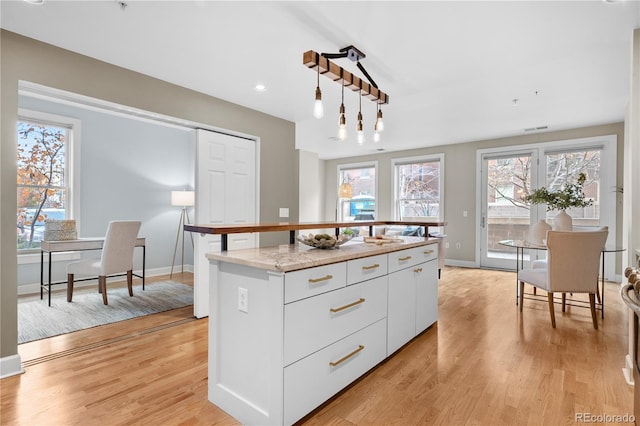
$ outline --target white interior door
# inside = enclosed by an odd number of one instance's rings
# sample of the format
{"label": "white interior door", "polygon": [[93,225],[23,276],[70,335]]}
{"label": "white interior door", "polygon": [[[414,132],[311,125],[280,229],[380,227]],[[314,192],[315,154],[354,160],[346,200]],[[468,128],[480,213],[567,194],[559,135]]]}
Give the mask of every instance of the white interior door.
{"label": "white interior door", "polygon": [[[256,223],[258,219],[257,168],[257,141],[199,129],[197,129],[197,164],[195,189],[196,193],[195,224],[237,224]],[[221,250],[221,239],[219,235],[199,234],[195,236],[194,259],[194,315],[199,318],[209,316],[209,263],[205,255],[208,252]],[[257,243],[257,234],[229,234],[228,250],[256,247]]]}

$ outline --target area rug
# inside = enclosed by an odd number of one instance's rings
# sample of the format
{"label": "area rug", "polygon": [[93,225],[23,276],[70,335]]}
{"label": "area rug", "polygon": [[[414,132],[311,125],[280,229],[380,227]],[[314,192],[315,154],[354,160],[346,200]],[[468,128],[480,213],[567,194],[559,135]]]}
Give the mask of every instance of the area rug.
{"label": "area rug", "polygon": [[101,293],[95,292],[74,294],[72,303],[66,302],[66,291],[53,295],[51,307],[47,306],[46,294],[44,300],[32,301],[18,304],[18,344],[24,343],[84,329],[187,306],[193,304],[193,287],[180,283],[169,281],[146,284],[144,292],[141,285],[134,285],[133,289],[134,297],[129,297],[127,287],[108,289],[108,305],[103,305]]}

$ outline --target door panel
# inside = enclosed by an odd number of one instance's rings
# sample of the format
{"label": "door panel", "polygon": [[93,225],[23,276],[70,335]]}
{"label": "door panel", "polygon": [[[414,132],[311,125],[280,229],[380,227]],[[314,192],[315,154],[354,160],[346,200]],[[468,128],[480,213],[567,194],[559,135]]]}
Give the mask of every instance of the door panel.
{"label": "door panel", "polygon": [[516,152],[482,156],[482,200],[480,263],[481,267],[505,269],[512,269],[515,264],[515,253],[511,248],[500,245],[498,241],[510,239],[528,239],[529,226],[537,218],[538,208],[531,209],[521,201],[521,198],[531,186],[532,179],[537,173],[537,158],[534,151],[520,151]]}
{"label": "door panel", "polygon": [[[195,223],[208,224],[223,224],[256,223],[258,219],[257,206],[256,145],[255,141],[204,130],[197,130],[196,210]],[[221,239],[219,235],[198,234],[195,239],[194,260],[194,314],[198,319],[209,315],[209,263],[204,254],[211,251],[221,251]],[[228,238],[228,249],[252,248],[257,245],[257,234],[231,234]]]}

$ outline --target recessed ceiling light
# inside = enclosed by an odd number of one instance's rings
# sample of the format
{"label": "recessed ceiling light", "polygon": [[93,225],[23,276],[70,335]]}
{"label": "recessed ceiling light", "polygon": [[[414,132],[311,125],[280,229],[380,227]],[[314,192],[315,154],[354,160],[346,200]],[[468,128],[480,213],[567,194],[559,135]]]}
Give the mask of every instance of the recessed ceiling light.
{"label": "recessed ceiling light", "polygon": [[254,90],[258,92],[265,92],[267,89],[266,85],[259,83],[254,86]]}
{"label": "recessed ceiling light", "polygon": [[44,0],[23,0],[26,2],[32,4],[43,4],[44,2]]}

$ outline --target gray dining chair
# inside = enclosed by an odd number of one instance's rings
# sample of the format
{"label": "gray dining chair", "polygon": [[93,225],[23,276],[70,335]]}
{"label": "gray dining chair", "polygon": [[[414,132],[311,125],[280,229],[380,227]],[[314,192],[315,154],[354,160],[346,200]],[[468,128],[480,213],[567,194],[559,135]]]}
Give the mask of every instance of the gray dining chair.
{"label": "gray dining chair", "polygon": [[133,296],[132,282],[133,278],[133,253],[141,223],[140,221],[111,221],[108,226],[100,258],[83,260],[67,264],[67,301],[72,302],[75,274],[83,274],[91,276],[98,276],[99,286],[99,292],[102,293],[103,303],[108,304],[106,285],[107,276],[120,273],[126,273],[129,295]]}
{"label": "gray dining chair", "polygon": [[528,283],[547,292],[547,296],[552,327],[556,327],[554,307],[554,293],[562,293],[562,310],[565,311],[566,293],[587,293],[589,297],[589,302],[594,329],[598,328],[595,305],[595,297],[598,292],[598,276],[601,253],[605,245],[608,234],[608,229],[599,231],[575,232],[548,231],[547,236],[548,257],[546,269],[542,267],[523,269],[518,272],[520,313],[523,311],[524,293],[524,284]]}

